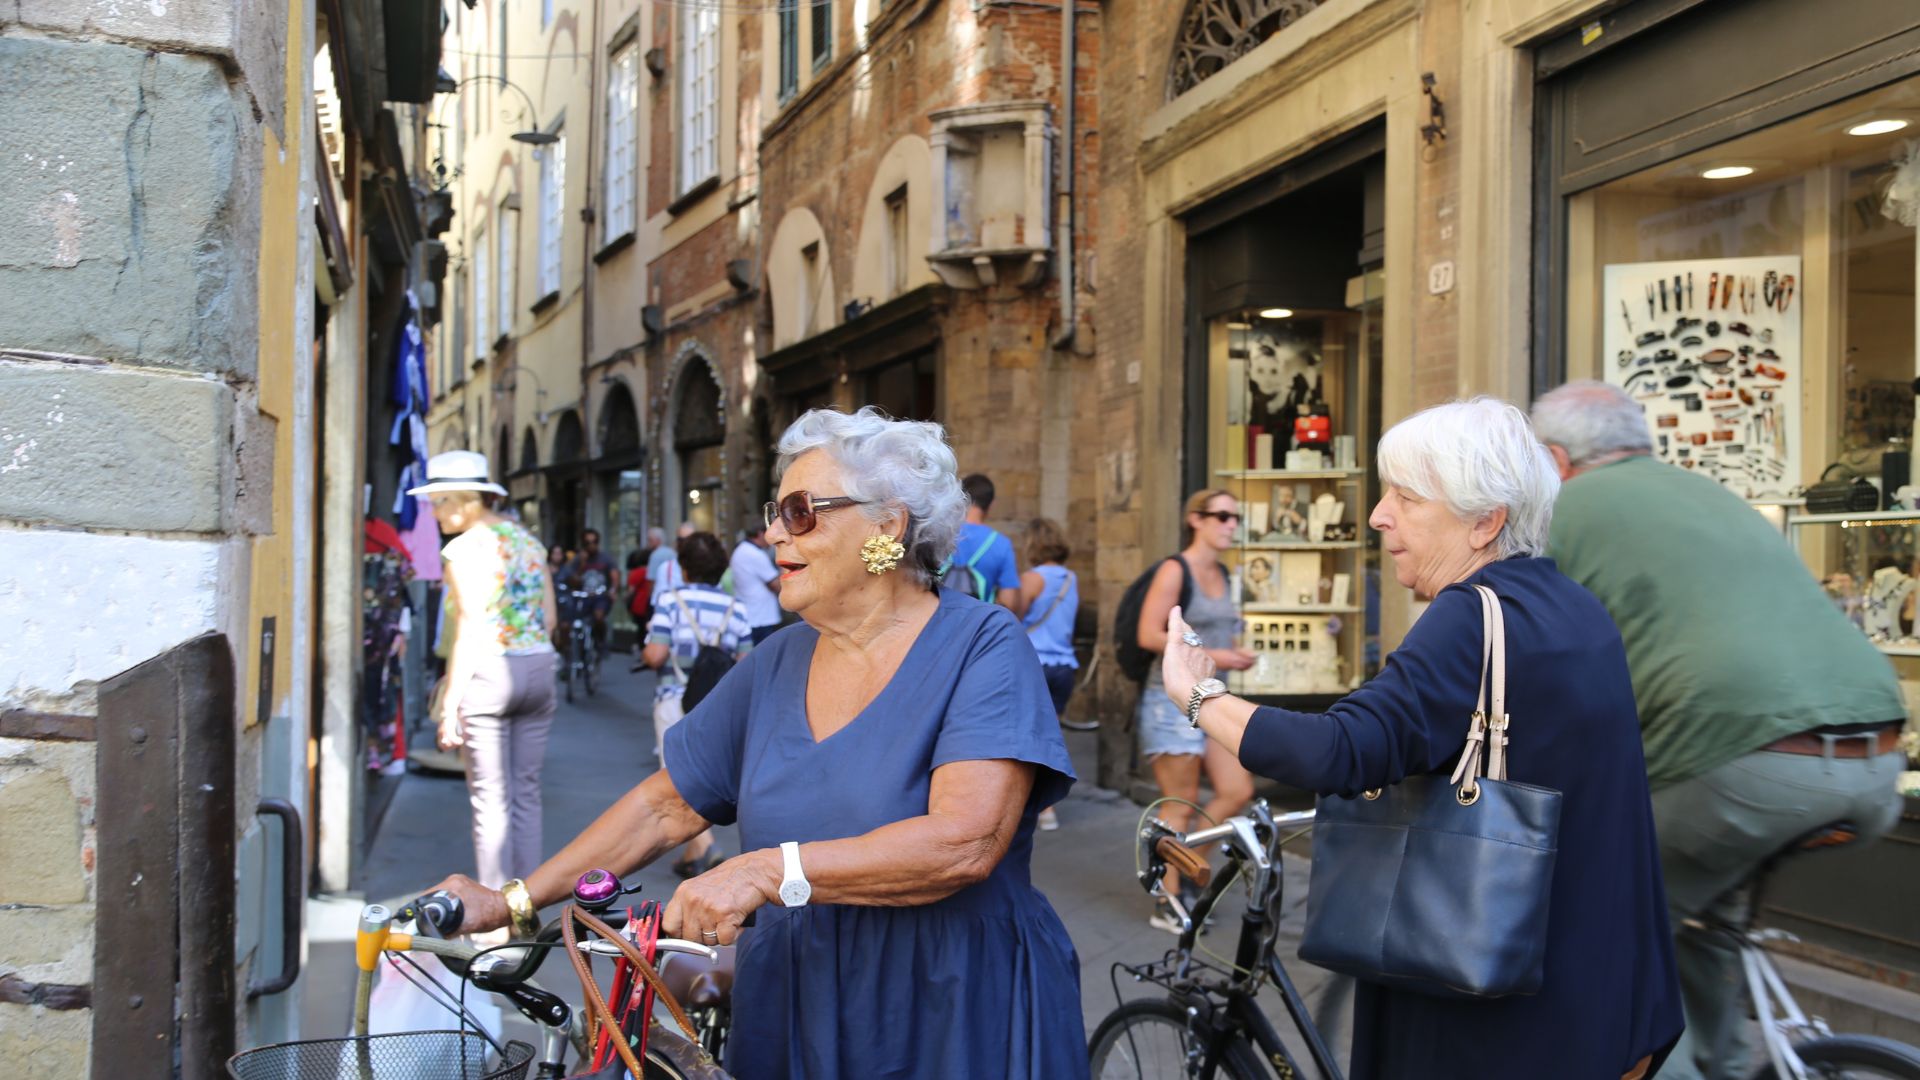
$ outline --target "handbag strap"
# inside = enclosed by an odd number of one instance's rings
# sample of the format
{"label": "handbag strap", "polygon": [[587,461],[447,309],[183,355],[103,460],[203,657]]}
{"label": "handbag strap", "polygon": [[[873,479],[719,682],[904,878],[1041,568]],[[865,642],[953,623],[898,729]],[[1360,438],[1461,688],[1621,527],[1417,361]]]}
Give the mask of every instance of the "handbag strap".
{"label": "handbag strap", "polygon": [[1026,628],[1026,633],[1030,635],[1043,626],[1065,598],[1072,583],[1071,571],[1065,571],[1060,587],[1052,601],[1037,621]]}
{"label": "handbag strap", "polygon": [[[1506,747],[1509,718],[1506,712],[1506,650],[1503,613],[1497,596],[1486,586],[1474,585],[1481,602],[1483,619],[1482,661],[1475,708],[1470,721],[1466,744],[1450,780],[1450,784],[1459,785],[1458,798],[1465,804],[1478,798],[1478,780],[1483,776],[1496,780],[1507,779]],[[1483,750],[1487,760],[1486,769],[1482,770]]]}

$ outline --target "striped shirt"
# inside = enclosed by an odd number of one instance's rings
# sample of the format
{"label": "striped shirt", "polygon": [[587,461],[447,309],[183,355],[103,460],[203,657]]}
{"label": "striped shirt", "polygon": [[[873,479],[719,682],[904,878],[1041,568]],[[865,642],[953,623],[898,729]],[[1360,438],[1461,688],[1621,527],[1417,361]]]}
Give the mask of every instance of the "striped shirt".
{"label": "striped shirt", "polygon": [[656,594],[653,612],[648,624],[645,644],[669,646],[669,661],[661,667],[655,700],[685,695],[685,680],[703,644],[716,646],[737,658],[752,649],[751,629],[742,603],[712,585],[690,584]]}

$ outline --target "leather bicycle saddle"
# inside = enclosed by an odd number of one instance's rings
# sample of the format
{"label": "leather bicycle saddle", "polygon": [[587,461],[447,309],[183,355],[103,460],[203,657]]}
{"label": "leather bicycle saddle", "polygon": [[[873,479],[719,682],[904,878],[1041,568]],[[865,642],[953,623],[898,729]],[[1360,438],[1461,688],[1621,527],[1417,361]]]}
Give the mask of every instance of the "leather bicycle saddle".
{"label": "leather bicycle saddle", "polygon": [[730,999],[735,973],[735,949],[731,946],[718,947],[719,958],[711,964],[696,956],[680,954],[669,955],[660,966],[662,980],[673,996],[687,1008],[703,1008],[726,1004]]}

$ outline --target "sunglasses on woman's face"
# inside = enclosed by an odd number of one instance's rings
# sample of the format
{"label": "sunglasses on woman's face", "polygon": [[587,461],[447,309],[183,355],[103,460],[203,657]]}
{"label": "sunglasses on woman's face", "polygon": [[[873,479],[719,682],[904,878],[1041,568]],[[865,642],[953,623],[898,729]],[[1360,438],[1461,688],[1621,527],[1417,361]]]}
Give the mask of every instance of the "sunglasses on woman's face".
{"label": "sunglasses on woman's face", "polygon": [[847,506],[859,504],[863,501],[848,497],[831,497],[817,498],[807,491],[794,491],[776,502],[767,502],[764,506],[765,525],[770,528],[777,518],[790,536],[799,536],[813,531],[818,525],[818,514]]}
{"label": "sunglasses on woman's face", "polygon": [[1221,523],[1232,523],[1237,524],[1241,519],[1241,515],[1236,511],[1217,510],[1209,511],[1202,510],[1194,513],[1203,518],[1210,518]]}

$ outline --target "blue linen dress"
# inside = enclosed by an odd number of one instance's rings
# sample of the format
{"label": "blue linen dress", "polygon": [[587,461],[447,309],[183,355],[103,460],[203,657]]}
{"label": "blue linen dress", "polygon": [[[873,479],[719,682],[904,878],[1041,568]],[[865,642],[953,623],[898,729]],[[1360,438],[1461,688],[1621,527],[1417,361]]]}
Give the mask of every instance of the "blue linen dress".
{"label": "blue linen dress", "polygon": [[774,636],[735,667],[665,740],[664,764],[683,799],[710,822],[739,823],[743,851],[852,837],[926,813],[932,770],[951,761],[1010,759],[1036,765],[1034,786],[1008,851],[988,878],[932,904],[904,908],[813,903],[793,910],[768,904],[740,938],[726,1068],[747,1080],[984,1077],[1077,1080],[1089,1072],[1074,948],[1061,921],[1029,879],[1036,813],[1064,797],[1074,777],[1036,655],[1010,611],[943,589],[937,610],[879,696],[842,729],[816,743],[805,712],[806,689],[818,632],[801,624]]}
{"label": "blue linen dress", "polygon": [[1450,771],[1463,746],[1480,674],[1482,613],[1471,584],[1487,584],[1501,599],[1508,649],[1509,778],[1564,793],[1549,913],[1543,988],[1535,995],[1471,1001],[1441,999],[1360,982],[1354,1013],[1352,1079],[1419,1077],[1425,1080],[1616,1080],[1646,1054],[1656,1072],[1681,1032],[1683,1019],[1637,712],[1620,634],[1603,606],[1546,558],[1514,558],[1490,565],[1438,594],[1377,677],[1318,716],[1261,707],[1249,721],[1238,756],[1251,772],[1313,791],[1349,795],[1423,773]]}

